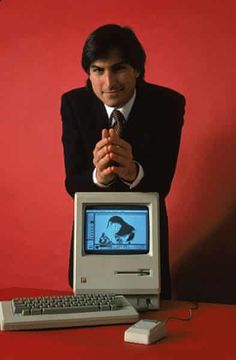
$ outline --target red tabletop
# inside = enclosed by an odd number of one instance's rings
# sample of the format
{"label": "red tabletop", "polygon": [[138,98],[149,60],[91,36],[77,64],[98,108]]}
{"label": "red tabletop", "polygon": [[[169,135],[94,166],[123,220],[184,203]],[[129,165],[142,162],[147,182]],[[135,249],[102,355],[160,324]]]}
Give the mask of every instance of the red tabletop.
{"label": "red tabletop", "polygon": [[[55,360],[66,359],[80,360],[85,359],[106,360],[104,359],[118,360],[140,360],[154,359],[161,360],[176,360],[181,359],[196,360],[236,360],[236,305],[199,303],[199,308],[192,313],[192,319],[188,321],[174,320],[169,320],[167,324],[168,337],[156,343],[148,345],[135,344],[124,342],[124,332],[132,324],[112,325],[92,327],[85,327],[65,329],[25,331],[0,331],[0,360],[44,360],[51,359]],[[187,318],[192,302],[176,301],[162,301],[160,310],[142,313],[140,318],[144,318],[166,320],[169,316]],[[8,289],[0,289],[0,300],[6,300],[15,297],[28,296],[63,295],[69,292],[47,290],[10,288]]]}

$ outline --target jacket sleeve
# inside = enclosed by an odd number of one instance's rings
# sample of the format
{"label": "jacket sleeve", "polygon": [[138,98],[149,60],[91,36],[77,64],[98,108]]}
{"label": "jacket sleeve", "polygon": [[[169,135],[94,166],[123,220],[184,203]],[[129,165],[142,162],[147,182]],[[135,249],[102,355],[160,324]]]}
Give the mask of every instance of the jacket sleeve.
{"label": "jacket sleeve", "polygon": [[63,94],[61,100],[61,108],[62,130],[62,139],[64,155],[64,161],[66,177],[65,178],[65,186],[68,193],[73,197],[75,192],[80,191],[97,191],[96,185],[92,182],[92,173],[93,169],[91,159],[88,157],[82,136],[81,137],[79,113],[75,111],[75,109],[69,95],[67,94]]}
{"label": "jacket sleeve", "polygon": [[153,122],[153,131],[151,132],[149,126],[149,132],[143,134],[143,142],[134,154],[136,160],[143,166],[144,172],[144,176],[140,183],[135,187],[134,191],[140,191],[144,192],[151,191],[157,191],[164,199],[170,191],[171,184],[175,173],[179,151],[185,110],[185,99],[183,95],[178,94],[174,96],[169,96],[166,100],[167,106],[160,111],[156,119],[153,113],[149,113],[149,118],[154,118],[155,126]]}

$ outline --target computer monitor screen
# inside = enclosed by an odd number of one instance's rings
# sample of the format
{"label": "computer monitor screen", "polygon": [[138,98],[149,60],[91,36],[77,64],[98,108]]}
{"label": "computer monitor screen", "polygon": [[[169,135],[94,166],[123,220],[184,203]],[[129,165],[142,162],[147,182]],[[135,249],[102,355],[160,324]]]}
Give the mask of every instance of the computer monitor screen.
{"label": "computer monitor screen", "polygon": [[88,206],[85,207],[84,216],[84,252],[88,254],[99,254],[103,255],[108,254],[146,254],[149,250],[149,211],[147,206],[142,205],[118,204],[107,204]]}

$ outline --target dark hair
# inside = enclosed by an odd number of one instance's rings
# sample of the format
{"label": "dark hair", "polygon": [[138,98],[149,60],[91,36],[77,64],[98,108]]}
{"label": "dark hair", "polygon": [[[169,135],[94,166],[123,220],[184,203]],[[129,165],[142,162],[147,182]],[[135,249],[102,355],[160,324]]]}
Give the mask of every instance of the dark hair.
{"label": "dark hair", "polygon": [[108,24],[102,26],[98,28],[88,36],[83,48],[81,63],[84,70],[89,73],[90,64],[99,59],[106,58],[112,50],[117,49],[120,53],[125,62],[126,62],[139,72],[140,74],[137,80],[144,80],[145,70],[145,65],[146,55],[142,45],[131,28],[114,24]]}

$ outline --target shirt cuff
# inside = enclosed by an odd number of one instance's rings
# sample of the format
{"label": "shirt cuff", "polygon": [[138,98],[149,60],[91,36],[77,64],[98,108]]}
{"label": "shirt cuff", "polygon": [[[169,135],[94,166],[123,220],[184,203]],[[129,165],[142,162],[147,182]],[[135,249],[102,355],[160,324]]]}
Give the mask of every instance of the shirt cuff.
{"label": "shirt cuff", "polygon": [[138,167],[138,174],[136,178],[132,183],[125,181],[122,179],[120,180],[124,183],[129,186],[130,190],[131,189],[137,186],[140,182],[144,176],[144,171],[142,166],[136,161],[134,161],[135,163]]}
{"label": "shirt cuff", "polygon": [[[131,189],[137,186],[140,182],[144,176],[144,171],[142,166],[136,161],[134,161],[135,163],[138,167],[138,174],[136,178],[132,183],[125,181],[122,178],[121,180],[123,183],[127,185]],[[96,168],[94,168],[93,173],[93,183],[102,188],[107,188],[114,182],[112,182],[108,184],[102,184],[97,181],[96,172]]]}
{"label": "shirt cuff", "polygon": [[108,184],[102,184],[98,182],[96,175],[96,168],[94,168],[93,173],[93,180],[94,184],[95,184],[100,187],[103,188],[108,188],[113,182],[113,181]]}

